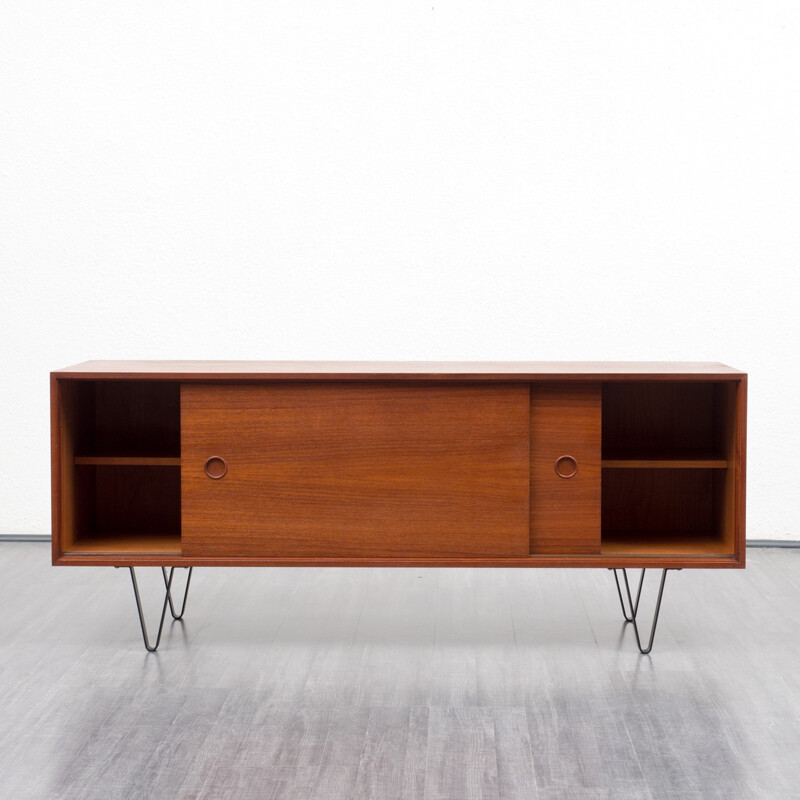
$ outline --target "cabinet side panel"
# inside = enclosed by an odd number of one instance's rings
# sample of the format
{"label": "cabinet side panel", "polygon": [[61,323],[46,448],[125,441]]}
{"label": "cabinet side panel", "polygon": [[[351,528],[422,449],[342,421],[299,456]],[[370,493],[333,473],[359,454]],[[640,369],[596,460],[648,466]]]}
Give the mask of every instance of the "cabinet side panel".
{"label": "cabinet side panel", "polygon": [[93,405],[85,382],[75,381],[57,381],[55,397],[57,421],[55,434],[56,438],[57,469],[54,475],[54,502],[58,504],[53,546],[54,557],[58,557],[63,550],[68,550],[75,541],[84,522],[84,512],[86,505],[83,501],[87,488],[77,481],[74,460],[76,452],[89,426],[93,412]]}
{"label": "cabinet side panel", "polygon": [[743,562],[745,557],[744,500],[745,487],[744,482],[746,438],[746,379],[732,382],[721,382],[716,385],[716,398],[715,417],[717,425],[718,448],[727,460],[728,466],[716,476],[715,495],[719,533],[724,543],[726,553],[734,553],[737,559]]}
{"label": "cabinet side panel", "polygon": [[[597,383],[533,383],[531,387],[531,441],[530,554],[599,554],[601,541],[601,385]],[[561,477],[556,470],[556,462],[566,455],[573,459],[578,469],[572,477]],[[573,461],[566,460],[560,468],[563,474],[569,474]]]}
{"label": "cabinet side panel", "polygon": [[715,420],[717,427],[717,448],[727,461],[728,467],[715,476],[715,500],[718,531],[726,552],[734,553],[735,549],[736,525],[736,477],[738,470],[736,459],[736,440],[737,436],[736,415],[736,392],[738,384],[733,382],[716,384],[715,409]]}
{"label": "cabinet side panel", "polygon": [[746,514],[746,461],[747,439],[747,375],[737,383],[736,396],[735,425],[736,430],[733,460],[736,469],[734,489],[735,489],[734,522],[734,545],[737,559],[744,567],[746,555],[746,526],[745,522]]}
{"label": "cabinet side panel", "polygon": [[51,452],[51,538],[52,563],[55,563],[61,557],[63,550],[61,543],[62,537],[61,505],[62,485],[61,479],[60,430],[60,385],[58,380],[51,372],[50,379],[50,418]]}
{"label": "cabinet side panel", "polygon": [[[529,392],[527,384],[469,385],[330,383],[275,383],[256,385],[183,384],[181,391],[182,552],[185,556],[264,557],[467,557],[485,555],[528,555]],[[205,468],[210,457],[216,457],[217,479],[210,478]]]}
{"label": "cabinet side panel", "polygon": [[77,385],[73,382],[61,382],[59,394],[59,442],[60,516],[59,536],[62,549],[68,549],[76,537],[77,521],[77,489],[73,462],[77,435],[78,413],[79,407]]}

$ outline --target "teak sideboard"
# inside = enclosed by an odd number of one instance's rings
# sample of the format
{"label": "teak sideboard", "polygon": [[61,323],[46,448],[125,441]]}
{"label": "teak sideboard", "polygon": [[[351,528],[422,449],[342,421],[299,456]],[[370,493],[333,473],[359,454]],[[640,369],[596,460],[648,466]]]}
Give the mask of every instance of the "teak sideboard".
{"label": "teak sideboard", "polygon": [[[595,567],[663,569],[658,609],[667,569],[744,567],[745,555],[746,374],[716,363],[480,362],[223,362],[91,361],[51,373],[53,564],[129,566],[138,604],[134,566],[162,566],[166,600],[177,619],[170,590],[175,566],[254,565]],[[624,571],[628,608],[616,579],[625,616],[636,625],[636,610]],[[139,606],[146,647],[150,647]]]}

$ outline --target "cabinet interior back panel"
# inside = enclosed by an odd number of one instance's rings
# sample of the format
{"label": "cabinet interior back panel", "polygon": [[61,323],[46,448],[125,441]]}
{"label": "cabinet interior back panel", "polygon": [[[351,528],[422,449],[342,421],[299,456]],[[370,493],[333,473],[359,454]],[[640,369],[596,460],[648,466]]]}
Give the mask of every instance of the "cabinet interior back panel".
{"label": "cabinet interior back panel", "polygon": [[[181,448],[182,552],[184,556],[339,557],[415,557],[524,556],[529,552],[529,387],[525,384],[472,385],[468,384],[326,383],[272,383],[257,385],[184,384],[181,388]],[[219,479],[208,478],[204,466],[210,457],[224,458],[228,471]]]}

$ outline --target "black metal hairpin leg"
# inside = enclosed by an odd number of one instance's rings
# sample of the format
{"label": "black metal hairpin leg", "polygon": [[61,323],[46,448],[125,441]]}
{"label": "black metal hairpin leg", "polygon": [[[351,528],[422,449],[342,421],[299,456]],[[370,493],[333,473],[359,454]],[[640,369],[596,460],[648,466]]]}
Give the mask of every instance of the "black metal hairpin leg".
{"label": "black metal hairpin leg", "polygon": [[641,654],[648,654],[652,650],[663,594],[668,569],[663,569],[654,614],[649,641],[646,648],[642,647],[637,621],[638,608],[646,569],[642,569],[639,582],[635,603],[633,602],[626,569],[622,569],[628,603],[627,610],[624,602],[619,580],[617,573],[617,569],[613,569],[615,581],[624,618],[627,623],[633,623],[634,631],[638,648]]}
{"label": "black metal hairpin leg", "polygon": [[188,568],[188,574],[180,614],[176,614],[170,589],[172,576],[175,567],[170,568],[170,576],[168,581],[166,568],[162,567],[162,573],[169,602],[170,611],[174,620],[181,620],[185,612],[189,589],[193,570],[192,566]]}
{"label": "black metal hairpin leg", "polygon": [[171,567],[167,576],[166,568],[162,567],[162,574],[165,585],[165,595],[155,644],[151,645],[147,631],[134,567],[129,567],[145,648],[150,652],[154,652],[158,649],[163,631],[166,612],[168,605],[174,620],[180,620],[184,615],[192,571],[190,567],[180,613],[176,614],[171,594],[171,590],[175,567]]}

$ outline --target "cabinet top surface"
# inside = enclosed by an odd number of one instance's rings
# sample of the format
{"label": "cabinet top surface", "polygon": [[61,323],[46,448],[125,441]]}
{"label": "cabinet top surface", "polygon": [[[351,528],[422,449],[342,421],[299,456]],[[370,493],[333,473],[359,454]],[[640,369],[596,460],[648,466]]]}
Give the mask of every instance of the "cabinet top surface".
{"label": "cabinet top surface", "polygon": [[633,362],[479,361],[243,361],[95,360],[53,371],[53,375],[59,378],[108,379],[140,378],[197,380],[229,378],[240,379],[327,379],[331,380],[402,379],[467,379],[471,380],[546,379],[582,379],[593,378],[640,379],[644,378],[729,379],[743,377],[745,373],[720,363],[706,362]]}

